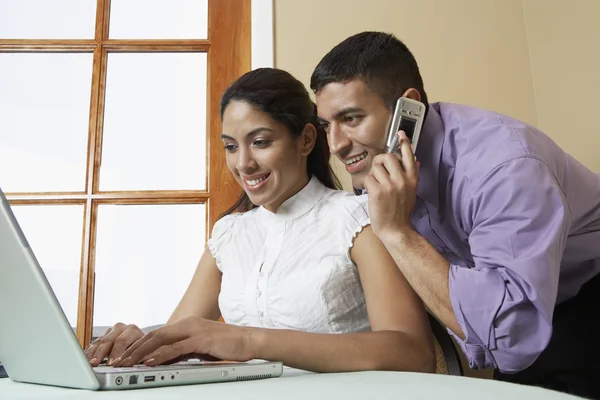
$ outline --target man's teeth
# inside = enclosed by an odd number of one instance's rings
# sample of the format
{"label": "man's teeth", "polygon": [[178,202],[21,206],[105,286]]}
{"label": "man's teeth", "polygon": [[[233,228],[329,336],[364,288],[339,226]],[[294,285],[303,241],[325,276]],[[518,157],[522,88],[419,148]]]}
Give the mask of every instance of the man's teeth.
{"label": "man's teeth", "polygon": [[266,175],[254,180],[246,180],[247,184],[251,186],[255,186],[256,185],[267,178],[267,175]]}
{"label": "man's teeth", "polygon": [[365,152],[361,154],[360,155],[353,158],[345,161],[345,164],[348,165],[355,163],[367,157],[368,153],[366,152]]}

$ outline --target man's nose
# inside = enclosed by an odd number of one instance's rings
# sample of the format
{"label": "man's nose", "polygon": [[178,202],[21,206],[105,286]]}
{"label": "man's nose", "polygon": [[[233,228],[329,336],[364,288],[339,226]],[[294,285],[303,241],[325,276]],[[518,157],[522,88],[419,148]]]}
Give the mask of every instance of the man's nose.
{"label": "man's nose", "polygon": [[332,123],[329,127],[328,142],[331,154],[340,154],[347,148],[351,147],[351,142],[346,134],[345,134],[338,123]]}

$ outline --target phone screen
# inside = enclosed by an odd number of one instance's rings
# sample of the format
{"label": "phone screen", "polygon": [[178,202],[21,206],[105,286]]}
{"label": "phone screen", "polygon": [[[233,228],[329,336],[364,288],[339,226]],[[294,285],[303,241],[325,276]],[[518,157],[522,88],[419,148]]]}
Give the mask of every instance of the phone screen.
{"label": "phone screen", "polygon": [[409,118],[403,116],[400,122],[399,131],[401,130],[405,132],[411,143],[414,135],[414,133],[416,126],[416,120]]}

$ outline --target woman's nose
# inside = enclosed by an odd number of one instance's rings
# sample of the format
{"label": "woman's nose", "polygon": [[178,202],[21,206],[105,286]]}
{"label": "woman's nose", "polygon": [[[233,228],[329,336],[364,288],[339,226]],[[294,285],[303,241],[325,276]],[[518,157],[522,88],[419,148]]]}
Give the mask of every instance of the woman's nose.
{"label": "woman's nose", "polygon": [[243,149],[238,150],[238,157],[237,161],[236,166],[238,170],[243,172],[252,170],[256,168],[257,164],[253,156],[251,151]]}

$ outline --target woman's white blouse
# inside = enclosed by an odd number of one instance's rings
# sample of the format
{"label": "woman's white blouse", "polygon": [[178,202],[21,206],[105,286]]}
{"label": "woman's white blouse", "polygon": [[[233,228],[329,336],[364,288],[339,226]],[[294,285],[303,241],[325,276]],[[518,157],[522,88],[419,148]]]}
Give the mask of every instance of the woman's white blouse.
{"label": "woman's white blouse", "polygon": [[349,255],[355,236],[370,222],[367,210],[367,197],[329,189],[314,177],[305,188],[285,202],[275,214],[260,206],[246,213],[228,215],[215,223],[208,246],[222,274],[222,281],[218,304],[225,322],[237,325],[331,333],[370,331],[364,295],[357,268]]}

